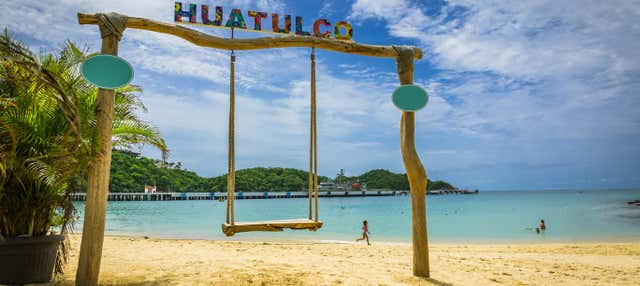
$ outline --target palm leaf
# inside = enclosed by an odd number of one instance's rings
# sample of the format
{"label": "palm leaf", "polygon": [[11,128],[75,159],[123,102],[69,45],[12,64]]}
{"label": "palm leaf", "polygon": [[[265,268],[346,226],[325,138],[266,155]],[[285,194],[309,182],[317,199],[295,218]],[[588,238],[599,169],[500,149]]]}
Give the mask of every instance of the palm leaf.
{"label": "palm leaf", "polygon": [[[86,176],[85,170],[93,157],[97,140],[97,105],[98,89],[82,78],[79,69],[80,64],[91,55],[69,41],[56,53],[42,53],[36,56],[22,43],[13,39],[6,30],[0,37],[0,236],[11,237],[22,234],[35,235],[46,235],[50,230],[52,217],[59,216],[61,223],[59,230],[63,235],[69,233],[73,228],[75,209],[70,199],[71,192],[84,191]],[[162,151],[164,160],[168,154],[167,146],[158,129],[140,118],[140,112],[148,112],[139,96],[141,90],[139,86],[129,85],[116,90],[113,123],[113,145],[120,148],[131,148],[142,145],[150,145]],[[56,272],[61,273],[63,265],[67,258],[69,244],[59,249],[60,254],[56,266]]]}

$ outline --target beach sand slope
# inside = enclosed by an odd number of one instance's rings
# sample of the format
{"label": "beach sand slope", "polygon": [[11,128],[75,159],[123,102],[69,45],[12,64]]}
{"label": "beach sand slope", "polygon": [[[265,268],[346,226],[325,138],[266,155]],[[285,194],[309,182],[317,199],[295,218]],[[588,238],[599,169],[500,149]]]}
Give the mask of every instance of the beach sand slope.
{"label": "beach sand slope", "polygon": [[[637,285],[640,272],[640,243],[523,244],[506,245],[460,244],[435,244],[430,247],[432,280],[412,277],[410,244],[375,244],[371,246],[360,244],[300,242],[290,243],[147,239],[136,237],[118,237],[110,236],[105,238],[100,281],[103,285],[456,285]],[[64,276],[55,281],[56,285],[73,285],[77,264],[80,236],[71,236],[73,253]]]}

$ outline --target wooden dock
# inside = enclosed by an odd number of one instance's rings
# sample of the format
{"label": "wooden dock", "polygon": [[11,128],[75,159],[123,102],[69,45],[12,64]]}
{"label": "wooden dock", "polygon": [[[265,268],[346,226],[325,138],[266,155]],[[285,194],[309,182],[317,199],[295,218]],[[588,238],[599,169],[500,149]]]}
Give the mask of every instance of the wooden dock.
{"label": "wooden dock", "polygon": [[[227,192],[192,192],[188,193],[174,192],[138,193],[124,193],[112,192],[108,194],[108,201],[164,201],[187,200],[227,200]],[[364,191],[319,191],[318,197],[364,197],[387,196],[405,196],[410,194],[408,190],[368,190]],[[273,199],[296,198],[308,198],[308,192],[235,192],[235,199]],[[430,191],[428,195],[459,194],[472,194],[476,192],[460,190],[449,190],[447,191]],[[73,201],[86,201],[86,193],[75,193],[70,195]]]}

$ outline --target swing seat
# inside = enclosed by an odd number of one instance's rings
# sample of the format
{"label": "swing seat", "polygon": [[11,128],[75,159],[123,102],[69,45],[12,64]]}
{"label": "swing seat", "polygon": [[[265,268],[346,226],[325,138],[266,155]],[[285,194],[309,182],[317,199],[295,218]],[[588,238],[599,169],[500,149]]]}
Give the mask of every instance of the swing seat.
{"label": "swing seat", "polygon": [[222,231],[228,236],[232,236],[236,233],[258,231],[283,231],[284,228],[296,230],[305,229],[315,231],[323,226],[323,221],[317,221],[308,219],[295,219],[279,220],[267,221],[245,222],[235,222],[234,224],[222,223]]}

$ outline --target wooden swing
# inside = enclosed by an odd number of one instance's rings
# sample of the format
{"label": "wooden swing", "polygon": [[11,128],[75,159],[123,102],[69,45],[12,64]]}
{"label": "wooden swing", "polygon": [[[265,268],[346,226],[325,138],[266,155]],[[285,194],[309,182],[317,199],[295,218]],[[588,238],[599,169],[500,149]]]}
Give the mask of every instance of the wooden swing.
{"label": "wooden swing", "polygon": [[[311,96],[310,119],[310,134],[309,173],[308,196],[309,201],[308,218],[265,221],[241,222],[236,222],[234,215],[235,187],[235,133],[234,135],[235,124],[235,52],[231,49],[230,66],[230,94],[228,158],[227,193],[226,218],[226,223],[222,224],[222,230],[225,235],[232,236],[236,233],[242,232],[263,231],[282,231],[286,228],[295,230],[306,229],[314,231],[322,227],[323,222],[318,220],[318,184],[317,167],[316,96],[315,61],[315,48],[312,46],[311,59]],[[233,28],[231,31],[233,40]]]}

